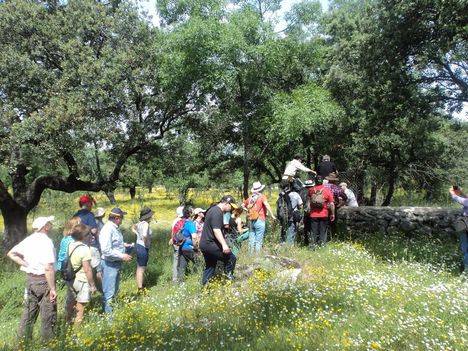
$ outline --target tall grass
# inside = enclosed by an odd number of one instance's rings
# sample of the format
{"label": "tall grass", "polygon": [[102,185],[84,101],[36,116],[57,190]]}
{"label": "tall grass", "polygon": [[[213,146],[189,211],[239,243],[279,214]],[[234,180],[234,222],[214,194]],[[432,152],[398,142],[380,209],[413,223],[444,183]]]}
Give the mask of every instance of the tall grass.
{"label": "tall grass", "polygon": [[[142,194],[132,201],[124,194],[117,194],[119,205],[129,212],[123,226],[127,241],[135,240],[129,229],[143,204],[154,208],[158,222],[152,224],[155,235],[146,279],[148,290],[145,296],[137,296],[134,278],[135,262],[123,265],[121,289],[112,319],[100,313],[100,296],[94,296],[81,329],[66,329],[62,324],[57,338],[48,345],[40,345],[36,334],[35,341],[26,349],[37,349],[44,346],[52,350],[196,350],[200,349],[221,350],[465,350],[468,345],[466,318],[468,314],[468,282],[456,272],[459,260],[457,242],[452,239],[445,241],[435,238],[370,235],[360,235],[356,237],[334,237],[332,243],[314,251],[299,247],[288,247],[278,244],[278,227],[270,225],[265,251],[270,254],[289,257],[300,263],[302,270],[296,283],[289,278],[291,271],[264,255],[250,256],[244,246],[238,259],[238,279],[233,283],[220,280],[204,291],[200,285],[201,266],[191,273],[184,284],[174,286],[171,281],[172,252],[167,242],[169,225],[178,201],[158,190],[151,194]],[[8,350],[16,348],[15,335],[21,312],[24,278],[17,268],[2,260],[0,273],[0,348]],[[54,213],[65,220],[75,210],[76,196],[48,199],[38,208],[37,213]],[[218,195],[206,194],[195,205],[205,207]],[[63,287],[59,293],[59,314],[62,318],[65,293]],[[252,275],[244,278],[245,267],[256,267]],[[105,199],[98,196],[99,205],[110,208]],[[61,238],[58,230],[55,238]]]}

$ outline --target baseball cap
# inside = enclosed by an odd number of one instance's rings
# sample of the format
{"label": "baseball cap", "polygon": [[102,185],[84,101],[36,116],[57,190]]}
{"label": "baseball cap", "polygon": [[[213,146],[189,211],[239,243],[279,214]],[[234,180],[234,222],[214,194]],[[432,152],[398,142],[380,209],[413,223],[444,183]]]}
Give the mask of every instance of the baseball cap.
{"label": "baseball cap", "polygon": [[32,224],[32,229],[37,230],[39,230],[43,228],[46,224],[50,222],[50,223],[56,218],[53,216],[49,216],[47,217],[39,217],[34,220]]}
{"label": "baseball cap", "polygon": [[227,195],[223,196],[220,202],[225,203],[231,204],[232,208],[237,209],[238,207],[234,198],[230,195]]}
{"label": "baseball cap", "polygon": [[119,208],[118,207],[111,209],[110,215],[114,216],[118,216],[121,217],[127,214],[127,212],[125,212]]}

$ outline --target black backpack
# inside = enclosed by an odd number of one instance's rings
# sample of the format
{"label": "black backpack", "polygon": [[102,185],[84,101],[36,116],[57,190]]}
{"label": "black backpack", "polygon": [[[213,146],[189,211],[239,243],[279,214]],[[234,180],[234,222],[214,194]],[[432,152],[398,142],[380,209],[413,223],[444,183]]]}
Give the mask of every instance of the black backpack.
{"label": "black backpack", "polygon": [[295,222],[299,222],[302,220],[302,216],[299,210],[292,208],[291,200],[289,196],[289,192],[281,192],[278,199],[277,204],[277,216],[279,220],[283,223],[285,223],[291,220]]}
{"label": "black backpack", "polygon": [[66,258],[65,259],[62,263],[61,270],[62,279],[67,282],[73,282],[75,278],[77,272],[82,268],[82,264],[75,270],[74,270],[70,259],[73,253],[77,248],[81,246],[86,246],[83,244],[79,244],[81,245],[78,245],[73,249],[71,253],[68,253]]}
{"label": "black backpack", "polygon": [[286,197],[290,197],[285,192],[281,192],[279,195],[277,202],[277,217],[281,223],[285,223],[288,222],[290,209],[288,208],[288,204],[286,200]]}

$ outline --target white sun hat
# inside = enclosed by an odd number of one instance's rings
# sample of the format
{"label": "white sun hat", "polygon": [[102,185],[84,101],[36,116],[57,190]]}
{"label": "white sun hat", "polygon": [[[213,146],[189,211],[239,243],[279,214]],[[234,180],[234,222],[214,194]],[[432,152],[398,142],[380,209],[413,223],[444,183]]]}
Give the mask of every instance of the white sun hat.
{"label": "white sun hat", "polygon": [[254,182],[251,190],[253,192],[261,192],[265,187],[265,185],[262,185],[261,182],[257,181],[258,182]]}

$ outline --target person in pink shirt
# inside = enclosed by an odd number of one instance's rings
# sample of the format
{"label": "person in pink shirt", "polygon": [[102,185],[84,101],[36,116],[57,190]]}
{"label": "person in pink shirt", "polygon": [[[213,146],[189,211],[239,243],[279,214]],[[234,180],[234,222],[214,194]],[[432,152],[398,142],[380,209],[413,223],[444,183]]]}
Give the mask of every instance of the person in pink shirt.
{"label": "person in pink shirt", "polygon": [[333,222],[335,219],[335,207],[333,194],[330,189],[323,185],[323,177],[317,176],[315,181],[316,185],[310,188],[308,192],[308,198],[310,210],[311,226],[310,231],[312,236],[309,240],[310,246],[312,247],[316,245],[324,245],[327,240],[327,234],[330,221]]}

